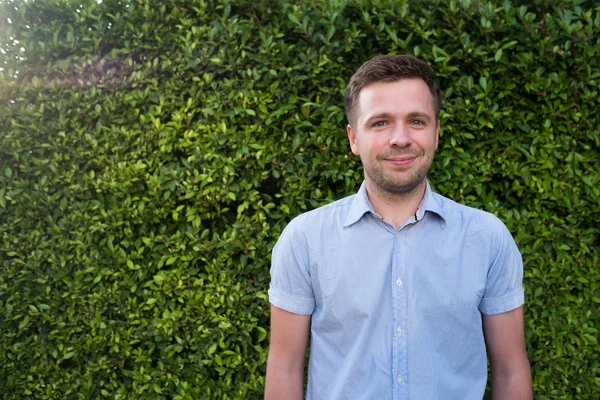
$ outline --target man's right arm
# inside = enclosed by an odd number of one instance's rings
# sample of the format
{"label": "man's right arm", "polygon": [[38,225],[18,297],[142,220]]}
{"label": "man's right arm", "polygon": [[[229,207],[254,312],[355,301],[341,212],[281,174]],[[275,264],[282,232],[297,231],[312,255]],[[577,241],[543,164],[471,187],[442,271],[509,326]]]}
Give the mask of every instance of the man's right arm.
{"label": "man's right arm", "polygon": [[265,390],[265,400],[278,400],[282,399],[297,400],[303,399],[304,374],[304,367],[306,352],[310,331],[311,315],[295,314],[271,305],[271,332],[270,347],[267,362],[267,368]]}

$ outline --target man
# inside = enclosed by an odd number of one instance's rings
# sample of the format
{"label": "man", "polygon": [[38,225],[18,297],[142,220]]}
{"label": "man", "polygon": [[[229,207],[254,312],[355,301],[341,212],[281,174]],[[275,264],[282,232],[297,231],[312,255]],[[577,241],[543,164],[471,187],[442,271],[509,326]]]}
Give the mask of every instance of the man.
{"label": "man", "polygon": [[493,399],[532,399],[531,377],[524,341],[523,314],[522,261],[513,239],[503,223],[491,214],[458,204],[433,192],[426,178],[438,145],[441,94],[434,74],[426,63],[412,56],[377,56],[361,66],[351,79],[345,97],[348,136],[352,152],[360,157],[364,168],[365,179],[357,194],[298,216],[286,227],[273,251],[270,288],[271,316],[271,345],[268,358],[265,395],[267,400],[301,399],[303,394],[305,352],[310,337],[310,355],[306,398],[317,400],[351,399],[469,400],[483,398],[487,377],[486,349],[491,369]]}

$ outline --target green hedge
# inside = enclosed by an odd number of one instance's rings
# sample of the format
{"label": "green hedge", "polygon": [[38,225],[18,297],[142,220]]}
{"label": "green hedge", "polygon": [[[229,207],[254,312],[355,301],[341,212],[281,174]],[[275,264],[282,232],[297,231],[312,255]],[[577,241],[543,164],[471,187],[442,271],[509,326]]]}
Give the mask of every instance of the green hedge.
{"label": "green hedge", "polygon": [[352,157],[345,136],[342,93],[352,72],[370,56],[385,53],[412,53],[428,61],[438,73],[445,98],[440,148],[430,178],[437,191],[458,201],[493,212],[505,222],[517,240],[525,261],[526,335],[536,399],[600,399],[600,269],[600,167],[600,7],[596,1],[389,1],[164,0],[79,0],[0,0],[0,365],[0,392],[5,399],[249,399],[262,397],[268,340],[268,288],[270,251],[283,227],[293,216],[356,191],[363,177],[358,159]]}

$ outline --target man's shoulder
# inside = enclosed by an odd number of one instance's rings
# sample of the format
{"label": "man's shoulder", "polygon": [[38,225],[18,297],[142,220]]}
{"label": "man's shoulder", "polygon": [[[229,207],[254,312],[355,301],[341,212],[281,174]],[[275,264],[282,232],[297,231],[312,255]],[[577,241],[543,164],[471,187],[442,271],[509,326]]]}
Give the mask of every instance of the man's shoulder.
{"label": "man's shoulder", "polygon": [[440,194],[433,192],[433,195],[438,203],[442,205],[443,215],[447,223],[467,230],[467,235],[474,234],[481,232],[488,232],[494,235],[500,234],[507,229],[505,225],[497,216],[490,212],[457,202]]}
{"label": "man's shoulder", "polygon": [[287,225],[279,237],[278,243],[292,243],[301,244],[309,248],[322,246],[326,240],[333,236],[344,224],[353,200],[356,195],[351,195],[328,204],[303,213],[293,218]]}
{"label": "man's shoulder", "polygon": [[313,228],[323,224],[331,224],[342,223],[349,210],[354,198],[357,196],[353,194],[332,202],[309,211],[304,212],[293,218],[290,224],[307,229]]}

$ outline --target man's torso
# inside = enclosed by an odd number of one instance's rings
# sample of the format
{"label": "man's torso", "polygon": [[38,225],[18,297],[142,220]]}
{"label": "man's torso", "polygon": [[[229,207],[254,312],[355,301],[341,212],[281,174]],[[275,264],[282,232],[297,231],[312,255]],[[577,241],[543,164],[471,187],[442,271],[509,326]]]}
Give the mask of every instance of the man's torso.
{"label": "man's torso", "polygon": [[[397,230],[374,213],[362,187],[358,194],[300,216],[291,223],[274,251],[272,274],[271,300],[274,305],[286,309],[286,296],[296,296],[301,301],[312,298],[305,308],[288,311],[312,314],[308,399],[480,399],[485,389],[487,374],[486,354],[481,324],[481,312],[492,313],[507,311],[523,303],[518,264],[521,259],[504,225],[491,214],[463,206],[433,193],[429,188],[416,214]],[[493,268],[498,257],[505,257],[503,247],[509,247],[508,260],[502,260],[500,278]],[[299,268],[300,276],[294,276],[293,268]],[[293,275],[285,278],[286,270]]]}

